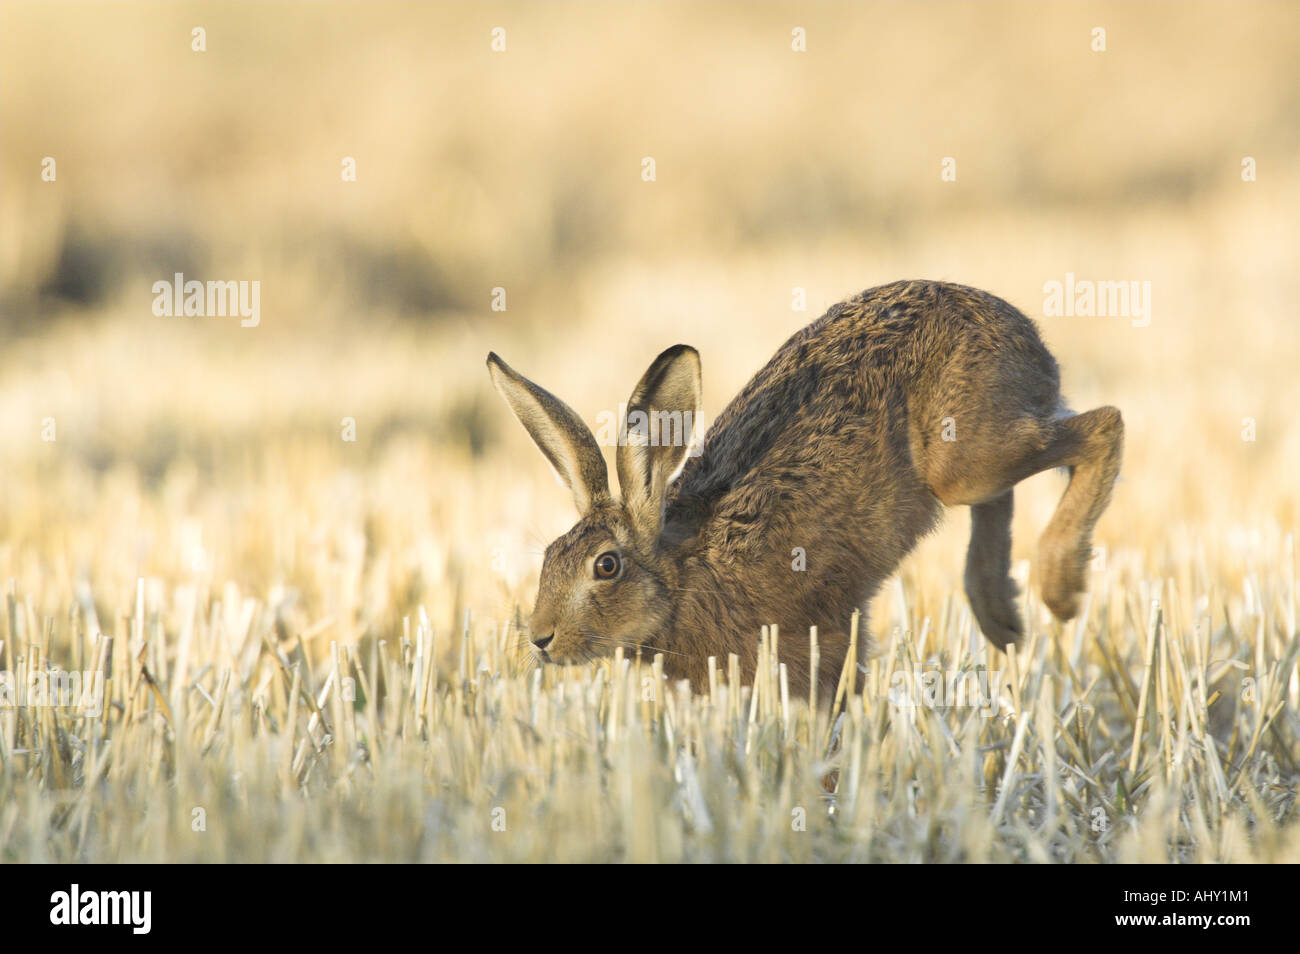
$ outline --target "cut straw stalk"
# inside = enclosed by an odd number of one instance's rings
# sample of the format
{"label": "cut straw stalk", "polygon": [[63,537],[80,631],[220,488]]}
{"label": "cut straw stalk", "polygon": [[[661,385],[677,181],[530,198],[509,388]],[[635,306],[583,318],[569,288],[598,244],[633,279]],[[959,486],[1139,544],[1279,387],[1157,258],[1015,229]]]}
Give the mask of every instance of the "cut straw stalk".
{"label": "cut straw stalk", "polygon": [[1154,658],[1157,646],[1157,635],[1162,619],[1160,601],[1154,600],[1151,605],[1150,620],[1147,631],[1146,649],[1144,660],[1143,676],[1137,712],[1133,732],[1133,738],[1128,767],[1128,775],[1131,780],[1135,778],[1140,757],[1144,731],[1144,722],[1154,670]]}
{"label": "cut straw stalk", "polygon": [[817,709],[820,660],[820,652],[818,640],[818,627],[814,625],[809,628],[809,652],[810,670],[809,693],[809,712],[815,714]]}

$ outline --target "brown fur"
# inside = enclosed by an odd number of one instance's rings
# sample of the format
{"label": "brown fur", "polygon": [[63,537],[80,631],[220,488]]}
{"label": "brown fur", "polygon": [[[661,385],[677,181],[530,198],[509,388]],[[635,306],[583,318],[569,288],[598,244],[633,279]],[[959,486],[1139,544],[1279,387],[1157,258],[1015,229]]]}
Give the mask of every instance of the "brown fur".
{"label": "brown fur", "polygon": [[[880,286],[837,305],[786,342],[712,424],[699,456],[687,458],[685,446],[619,447],[620,502],[611,497],[598,446],[578,414],[489,355],[493,380],[575,495],[582,519],[547,548],[530,633],[549,661],[574,662],[609,654],[615,647],[665,653],[665,673],[706,686],[708,657],[738,654],[746,681],[752,680],[761,625],[778,623],[792,692],[805,693],[809,682],[808,626],[819,626],[821,695],[833,693],[847,648],[851,611],[862,609],[946,506],[971,505],[973,526],[964,581],[974,615],[986,637],[1001,649],[1020,638],[1023,628],[1009,571],[1012,486],[1033,473],[1060,466],[1070,470],[1070,484],[1039,543],[1043,600],[1059,619],[1076,614],[1094,527],[1108,501],[1120,462],[1123,428],[1119,410],[1107,406],[1074,416],[1063,410],[1058,368],[1031,320],[1000,298],[969,287],[915,280]],[[633,393],[628,410],[698,410],[699,358],[681,344],[659,356]],[[614,580],[595,579],[592,563],[608,549],[620,553],[624,567]],[[803,548],[807,567],[794,570],[795,548]]]}

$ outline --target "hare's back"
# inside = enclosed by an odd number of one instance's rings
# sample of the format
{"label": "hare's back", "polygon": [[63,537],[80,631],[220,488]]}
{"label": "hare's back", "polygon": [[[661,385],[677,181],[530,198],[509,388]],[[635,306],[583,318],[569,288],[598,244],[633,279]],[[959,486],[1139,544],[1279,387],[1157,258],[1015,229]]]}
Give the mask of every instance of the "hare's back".
{"label": "hare's back", "polygon": [[873,288],[836,305],[790,338],[727,406],[708,430],[700,456],[689,459],[672,495],[685,509],[716,506],[719,497],[747,486],[761,498],[807,492],[814,485],[804,472],[831,467],[841,456],[849,466],[843,473],[862,474],[855,460],[882,465],[901,454],[913,428],[929,428],[956,412],[975,414],[980,404],[995,400],[1035,409],[1049,409],[1059,402],[1059,373],[1033,322],[1006,301],[977,289],[943,282],[903,281]]}

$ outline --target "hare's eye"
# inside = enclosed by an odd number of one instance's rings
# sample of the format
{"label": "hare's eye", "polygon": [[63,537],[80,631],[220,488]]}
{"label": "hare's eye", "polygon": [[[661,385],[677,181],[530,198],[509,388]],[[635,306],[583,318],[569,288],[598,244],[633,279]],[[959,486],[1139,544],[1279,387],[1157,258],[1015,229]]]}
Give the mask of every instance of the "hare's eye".
{"label": "hare's eye", "polygon": [[594,563],[594,574],[597,579],[611,579],[618,575],[621,567],[621,562],[618,554],[612,551],[608,551],[597,557]]}

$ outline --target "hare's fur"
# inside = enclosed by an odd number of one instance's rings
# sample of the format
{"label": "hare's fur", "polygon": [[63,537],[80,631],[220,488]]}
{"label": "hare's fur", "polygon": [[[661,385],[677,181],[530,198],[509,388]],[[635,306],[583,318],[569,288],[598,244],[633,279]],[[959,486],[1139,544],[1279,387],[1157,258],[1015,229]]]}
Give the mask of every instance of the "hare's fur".
{"label": "hare's fur", "polygon": [[[973,516],[964,587],[983,635],[1001,649],[1020,639],[1023,628],[1009,571],[1012,487],[1048,467],[1067,467],[1070,483],[1040,541],[1039,577],[1046,606],[1061,620],[1076,615],[1091,549],[1091,531],[1107,504],[1120,464],[1123,428],[1119,410],[1107,406],[1076,415],[1063,410],[1058,368],[1032,321],[1008,303],[981,290],[941,282],[911,281],[876,287],[836,306],[788,340],[711,425],[697,457],[680,444],[618,447],[621,501],[610,496],[604,461],[589,429],[568,406],[489,356],[493,380],[574,495],[582,517],[572,530],[548,546],[529,632],[545,659],[569,663],[624,650],[665,653],[665,673],[706,686],[708,656],[725,668],[729,652],[738,654],[746,681],[753,677],[761,626],[778,623],[792,691],[806,692],[810,673],[808,626],[819,627],[820,689],[833,691],[847,650],[849,621],[948,506],[969,505]],[[698,411],[699,357],[680,344],[657,358],[628,401],[628,412]],[[608,550],[621,556],[621,572],[611,581],[593,577],[593,561]]]}

